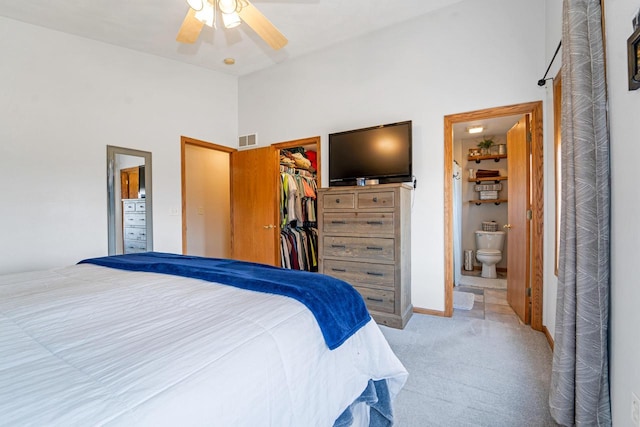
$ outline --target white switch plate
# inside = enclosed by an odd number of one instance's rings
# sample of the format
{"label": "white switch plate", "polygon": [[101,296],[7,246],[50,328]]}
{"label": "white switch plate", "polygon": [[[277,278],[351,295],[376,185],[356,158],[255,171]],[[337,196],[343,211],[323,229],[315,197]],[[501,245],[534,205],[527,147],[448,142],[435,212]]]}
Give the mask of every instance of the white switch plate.
{"label": "white switch plate", "polygon": [[640,427],[640,400],[636,394],[632,392],[631,413],[631,418],[634,426],[639,427]]}

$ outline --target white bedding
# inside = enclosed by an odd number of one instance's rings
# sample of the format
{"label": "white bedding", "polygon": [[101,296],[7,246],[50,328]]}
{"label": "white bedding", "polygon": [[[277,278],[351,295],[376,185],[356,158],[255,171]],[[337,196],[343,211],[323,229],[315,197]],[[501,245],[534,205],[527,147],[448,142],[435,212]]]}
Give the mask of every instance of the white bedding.
{"label": "white bedding", "polygon": [[85,264],[41,272],[0,276],[0,425],[138,425],[291,426],[329,426],[365,388],[369,379],[387,379],[392,396],[396,395],[406,380],[407,372],[392,352],[377,325],[372,320],[336,350],[328,349],[313,316],[301,303],[286,297],[249,291],[199,280],[152,273],[129,272]]}

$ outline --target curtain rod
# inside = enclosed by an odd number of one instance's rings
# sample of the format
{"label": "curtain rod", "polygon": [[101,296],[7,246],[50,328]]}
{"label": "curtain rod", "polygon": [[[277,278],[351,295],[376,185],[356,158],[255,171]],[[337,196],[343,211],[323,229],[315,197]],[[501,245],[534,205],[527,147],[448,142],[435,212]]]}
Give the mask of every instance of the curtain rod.
{"label": "curtain rod", "polygon": [[551,78],[547,78],[547,75],[554,61],[561,46],[562,41],[560,39],[560,41],[554,54],[545,73],[543,78],[539,80],[538,81],[538,86],[544,86],[547,80],[553,79]]}

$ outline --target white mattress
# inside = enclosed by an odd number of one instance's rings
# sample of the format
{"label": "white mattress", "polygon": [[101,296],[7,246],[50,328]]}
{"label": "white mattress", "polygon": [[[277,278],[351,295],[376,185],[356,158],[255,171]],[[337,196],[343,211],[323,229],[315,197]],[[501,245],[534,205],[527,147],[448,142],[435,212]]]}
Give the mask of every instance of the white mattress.
{"label": "white mattress", "polygon": [[334,352],[328,349],[313,316],[301,303],[286,297],[243,290],[198,280],[151,273],[129,272],[91,265],[79,265],[42,272],[0,276],[0,425],[120,425],[311,426],[329,426],[364,389],[369,379],[388,379],[391,394],[395,397],[406,380],[407,372],[392,352],[377,325],[371,321]]}

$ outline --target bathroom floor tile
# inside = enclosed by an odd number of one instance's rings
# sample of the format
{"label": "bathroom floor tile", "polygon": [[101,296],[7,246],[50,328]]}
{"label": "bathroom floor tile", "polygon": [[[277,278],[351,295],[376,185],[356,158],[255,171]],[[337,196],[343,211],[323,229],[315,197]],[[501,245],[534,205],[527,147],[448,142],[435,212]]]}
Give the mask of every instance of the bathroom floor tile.
{"label": "bathroom floor tile", "polygon": [[474,307],[470,310],[464,310],[454,309],[453,316],[470,318],[481,319],[515,325],[521,322],[511,307],[508,305],[506,293],[506,289],[490,289],[465,285],[455,286],[455,291],[461,291],[475,294],[474,301]]}
{"label": "bathroom floor tile", "polygon": [[491,312],[492,313],[505,314],[509,314],[513,315],[514,313],[513,309],[508,305],[498,304],[494,304],[486,302],[485,303],[485,313]]}
{"label": "bathroom floor tile", "polygon": [[507,299],[507,295],[506,290],[500,290],[486,289],[484,294],[485,302],[495,304],[508,305]]}

